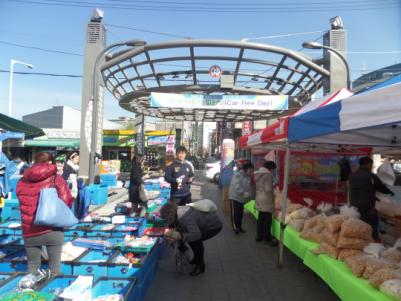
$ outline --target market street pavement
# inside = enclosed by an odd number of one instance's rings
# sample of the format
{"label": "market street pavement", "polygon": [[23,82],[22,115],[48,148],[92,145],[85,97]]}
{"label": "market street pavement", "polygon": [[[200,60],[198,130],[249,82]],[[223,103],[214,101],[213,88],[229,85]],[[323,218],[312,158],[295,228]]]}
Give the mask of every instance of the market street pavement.
{"label": "market street pavement", "polygon": [[155,279],[146,296],[146,301],[230,301],[283,300],[294,301],[305,300],[309,301],[318,300],[330,301],[339,299],[322,280],[313,274],[297,257],[287,250],[284,257],[284,268],[280,270],[276,268],[277,256],[277,248],[255,241],[256,220],[249,214],[245,213],[243,223],[247,233],[238,235],[234,234],[230,225],[230,215],[223,213],[220,198],[220,191],[216,185],[210,182],[199,171],[195,182],[192,186],[193,200],[207,198],[215,201],[219,207],[220,213],[224,221],[224,226],[222,232],[217,237],[205,242],[205,250],[206,272],[200,276],[194,277],[187,275],[178,275],[175,270],[174,253],[169,246],[159,264]]}

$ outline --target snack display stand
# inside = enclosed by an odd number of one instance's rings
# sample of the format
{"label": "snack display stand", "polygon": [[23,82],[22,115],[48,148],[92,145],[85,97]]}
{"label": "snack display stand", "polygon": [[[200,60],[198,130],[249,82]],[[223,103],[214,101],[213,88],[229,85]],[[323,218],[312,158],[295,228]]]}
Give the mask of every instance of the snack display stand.
{"label": "snack display stand", "polygon": [[[373,287],[369,284],[367,280],[354,276],[344,262],[332,258],[325,254],[317,255],[313,254],[311,250],[316,249],[319,244],[305,240],[300,237],[300,233],[296,231],[289,226],[285,227],[284,244],[289,250],[300,258],[306,266],[310,268],[315,273],[324,281],[325,281],[341,300],[348,301],[362,300],[367,301],[389,301],[394,300]],[[280,222],[274,217],[272,225],[272,233],[278,240],[280,236]],[[256,219],[258,215],[258,211],[254,208],[255,202],[251,201],[245,205],[245,209],[251,213]]]}

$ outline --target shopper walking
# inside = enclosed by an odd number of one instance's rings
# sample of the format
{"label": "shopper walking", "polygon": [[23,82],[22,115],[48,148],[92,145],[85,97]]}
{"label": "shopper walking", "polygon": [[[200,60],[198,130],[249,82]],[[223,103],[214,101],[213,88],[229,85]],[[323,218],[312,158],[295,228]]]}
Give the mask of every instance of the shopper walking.
{"label": "shopper walking", "polygon": [[377,241],[379,240],[378,225],[379,221],[377,212],[375,208],[376,196],[376,191],[386,194],[394,195],[394,193],[383,184],[381,180],[376,175],[371,172],[373,164],[373,160],[368,157],[363,157],[359,159],[359,169],[349,176],[350,194],[350,199],[351,205],[356,207],[361,215],[361,219],[372,226],[373,232],[373,239]]}
{"label": "shopper walking", "polygon": [[176,241],[181,244],[188,243],[193,251],[194,257],[190,263],[195,265],[194,268],[190,274],[192,276],[197,276],[205,272],[204,251],[203,241],[207,240],[217,235],[222,230],[222,223],[216,211],[215,211],[212,206],[202,211],[190,206],[176,206],[176,204],[170,202],[161,208],[160,214],[162,218],[166,220],[170,228],[165,233],[166,239]]}
{"label": "shopper walking", "polygon": [[255,171],[254,176],[256,184],[256,189],[255,208],[258,210],[257,231],[256,241],[260,241],[264,240],[265,242],[273,244],[272,239],[271,231],[272,219],[272,215],[274,212],[275,202],[273,180],[273,175],[272,173],[277,167],[276,163],[272,161],[265,161],[262,167]]}
{"label": "shopper walking", "polygon": [[141,197],[140,191],[144,176],[143,173],[143,156],[137,155],[132,159],[132,166],[130,175],[129,196],[129,200],[132,204],[132,212],[141,212],[144,208],[146,211],[147,205],[146,200],[142,200]]}
{"label": "shopper walking", "polygon": [[43,152],[35,154],[34,165],[26,170],[22,178],[18,183],[16,192],[20,205],[22,228],[24,243],[28,260],[28,273],[36,272],[40,268],[41,262],[41,252],[42,246],[46,247],[49,258],[49,267],[51,275],[55,275],[59,273],[60,267],[62,246],[64,241],[64,234],[63,229],[44,226],[38,226],[34,224],[35,215],[37,210],[40,193],[43,188],[48,188],[55,187],[58,193],[59,198],[63,200],[70,208],[72,204],[72,197],[67,185],[63,178],[57,174],[57,169],[55,165],[52,165],[52,157],[49,153]]}
{"label": "shopper walking", "polygon": [[187,151],[184,146],[179,146],[176,150],[176,159],[173,163],[166,167],[165,176],[166,181],[171,184],[171,201],[180,206],[191,202],[191,195],[190,186],[193,181],[194,177],[194,173],[192,168],[185,159],[186,159]]}
{"label": "shopper walking", "polygon": [[75,200],[77,198],[78,190],[77,180],[79,169],[79,160],[80,158],[78,153],[74,152],[69,156],[69,158],[67,162],[64,167],[63,177],[65,181],[67,181],[71,191],[72,196]]}
{"label": "shopper walking", "polygon": [[251,177],[252,177],[254,168],[253,163],[247,162],[240,166],[238,171],[234,175],[231,181],[229,189],[229,194],[231,214],[231,218],[233,229],[236,234],[246,232],[242,227],[242,221],[244,208],[244,204],[253,198],[255,189],[252,185]]}

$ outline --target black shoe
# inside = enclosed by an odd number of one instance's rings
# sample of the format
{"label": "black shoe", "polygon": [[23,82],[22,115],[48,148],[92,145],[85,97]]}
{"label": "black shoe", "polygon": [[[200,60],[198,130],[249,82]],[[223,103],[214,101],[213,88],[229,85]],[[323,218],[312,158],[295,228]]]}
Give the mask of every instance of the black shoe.
{"label": "black shoe", "polygon": [[205,264],[197,264],[193,270],[190,274],[192,276],[196,276],[200,275],[200,274],[205,272]]}
{"label": "black shoe", "polygon": [[242,227],[241,229],[240,227],[239,232],[244,233],[246,233],[246,229],[245,231]]}
{"label": "black shoe", "polygon": [[262,238],[261,237],[257,237],[255,240],[258,242],[262,241]]}
{"label": "black shoe", "polygon": [[237,234],[241,233],[240,232],[240,230],[238,229],[234,229],[234,233]]}
{"label": "black shoe", "polygon": [[188,262],[188,263],[192,265],[196,263],[195,260],[195,258],[193,258],[193,259]]}

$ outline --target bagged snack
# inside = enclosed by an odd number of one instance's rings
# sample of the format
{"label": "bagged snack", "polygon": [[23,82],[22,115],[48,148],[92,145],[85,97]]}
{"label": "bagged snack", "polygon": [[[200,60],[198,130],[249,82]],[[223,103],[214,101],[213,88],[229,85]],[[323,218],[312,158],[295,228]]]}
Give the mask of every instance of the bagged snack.
{"label": "bagged snack", "polygon": [[366,266],[364,271],[363,276],[365,279],[369,279],[377,270],[384,268],[389,268],[396,269],[399,267],[398,264],[388,260],[379,258],[371,258],[366,261]]}
{"label": "bagged snack", "polygon": [[358,219],[354,218],[350,218],[345,221],[344,222],[341,227],[341,236],[344,237],[353,238],[357,238],[367,240],[371,241],[372,237],[372,229],[370,225]]}
{"label": "bagged snack", "polygon": [[380,243],[370,243],[363,249],[364,253],[372,255],[377,258],[380,256],[381,252],[383,252],[385,249],[384,245]]}
{"label": "bagged snack", "polygon": [[303,208],[296,210],[295,210],[290,214],[288,215],[292,218],[290,219],[305,219],[313,215],[313,211],[311,209],[304,207]]}
{"label": "bagged snack", "polygon": [[345,261],[345,262],[352,272],[356,277],[361,277],[363,274],[365,270],[367,261],[370,257],[366,255],[358,255],[360,256],[355,256],[346,258]]}
{"label": "bagged snack", "polygon": [[305,220],[304,227],[305,230],[309,230],[315,227],[317,223],[318,222],[319,216],[315,216],[311,218]]}
{"label": "bagged snack", "polygon": [[351,218],[359,218],[360,216],[360,214],[357,208],[353,206],[345,205],[344,205],[340,207],[340,214],[346,216],[350,217]]}
{"label": "bagged snack", "polygon": [[340,248],[350,249],[363,250],[364,248],[368,243],[368,242],[362,239],[356,238],[349,238],[340,236],[340,237],[337,243],[337,247]]}
{"label": "bagged snack", "polygon": [[400,262],[401,260],[401,251],[400,251],[395,248],[390,248],[386,250],[385,250],[380,253],[380,256],[383,258],[397,262]]}
{"label": "bagged snack", "polygon": [[291,214],[293,211],[298,210],[304,207],[303,206],[303,205],[295,203],[288,203],[287,210],[286,209],[287,214]]}
{"label": "bagged snack", "polygon": [[302,231],[304,224],[305,220],[303,219],[294,219],[289,222],[289,224],[295,231],[300,232]]}
{"label": "bagged snack", "polygon": [[330,244],[328,245],[336,246],[339,238],[339,232],[332,232],[327,229],[326,229],[321,233],[322,241],[324,242]]}
{"label": "bagged snack", "polygon": [[317,249],[313,250],[312,252],[315,254],[326,254],[335,259],[337,259],[338,253],[338,249],[334,246],[332,246],[324,242],[322,242]]}
{"label": "bagged snack", "polygon": [[316,210],[321,213],[326,213],[330,212],[330,211],[333,207],[333,205],[328,203],[322,203],[317,206]]}
{"label": "bagged snack", "polygon": [[328,218],[325,216],[321,215],[317,220],[317,222],[314,228],[313,227],[313,231],[318,232],[316,233],[321,233],[325,228],[325,220]]}
{"label": "bagged snack", "polygon": [[389,268],[384,268],[376,271],[369,279],[369,284],[377,288],[384,282],[388,280],[395,279],[401,279],[401,270],[398,269],[396,270]]}
{"label": "bagged snack", "polygon": [[393,280],[388,280],[384,282],[380,285],[380,291],[384,292],[383,293],[388,295],[397,300],[401,300],[401,280],[399,279],[391,279]]}
{"label": "bagged snack", "polygon": [[321,234],[311,230],[305,230],[301,233],[300,237],[306,240],[307,240],[319,243],[321,242]]}
{"label": "bagged snack", "polygon": [[337,214],[336,214],[326,218],[325,223],[326,228],[331,232],[336,232],[340,230],[343,223],[348,217],[343,215]]}
{"label": "bagged snack", "polygon": [[364,253],[360,250],[350,249],[340,249],[339,253],[338,254],[338,259],[343,261],[348,258],[351,257],[358,256],[356,255],[361,255]]}

